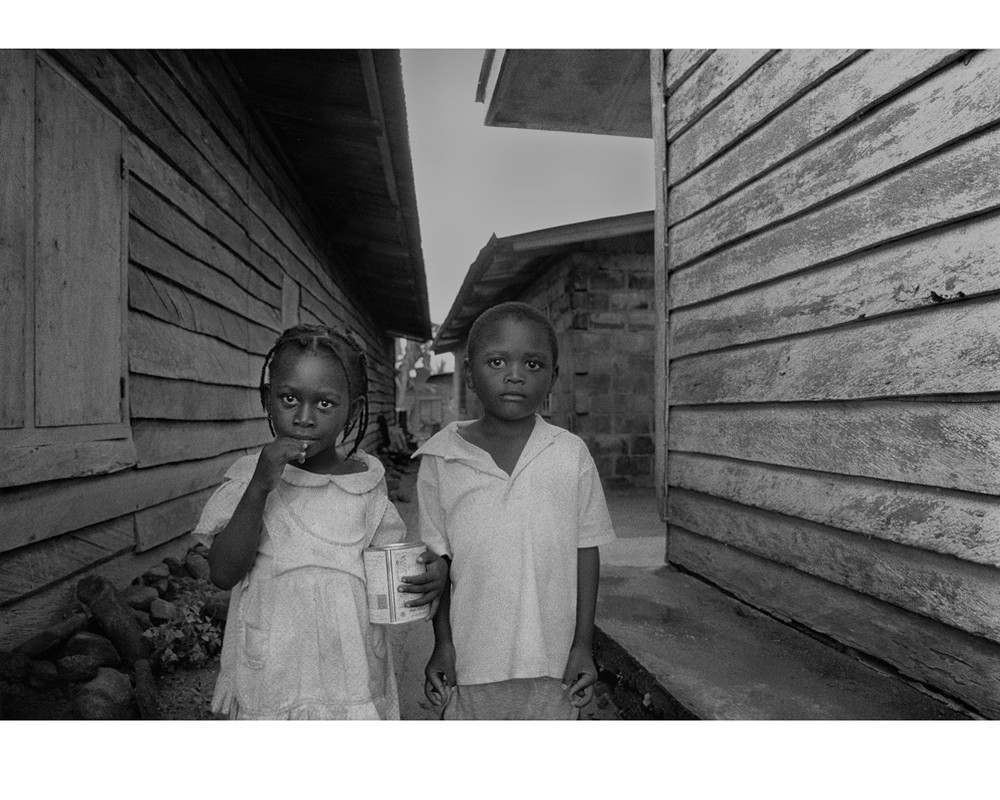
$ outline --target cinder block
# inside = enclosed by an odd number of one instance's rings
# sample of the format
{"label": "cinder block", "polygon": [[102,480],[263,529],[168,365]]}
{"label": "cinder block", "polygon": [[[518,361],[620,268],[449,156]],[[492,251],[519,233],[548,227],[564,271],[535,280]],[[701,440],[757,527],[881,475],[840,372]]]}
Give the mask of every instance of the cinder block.
{"label": "cinder block", "polygon": [[625,312],[592,312],[589,316],[589,327],[592,329],[623,329],[627,326],[629,319]]}
{"label": "cinder block", "polygon": [[[614,293],[609,296],[610,310],[643,310],[650,309],[652,304],[652,297],[650,293],[638,291],[630,291],[628,292],[620,292]],[[630,314],[630,321],[633,317]]]}
{"label": "cinder block", "polygon": [[644,436],[631,436],[629,444],[630,454],[635,455],[651,455],[655,453],[655,445],[651,436],[642,435]]}
{"label": "cinder block", "polygon": [[651,458],[648,456],[620,456],[616,459],[615,466],[615,474],[619,475],[638,476],[651,474]]}
{"label": "cinder block", "polygon": [[627,282],[627,276],[619,271],[599,270],[592,273],[589,278],[589,288],[592,290],[609,290],[623,288]]}
{"label": "cinder block", "polygon": [[591,413],[586,415],[574,415],[573,419],[574,425],[574,432],[581,436],[588,433],[593,434],[610,434],[612,431],[612,418],[610,414],[595,413]]}
{"label": "cinder block", "polygon": [[587,390],[592,394],[597,395],[606,394],[611,391],[612,387],[611,374],[604,372],[592,372],[584,378],[580,379]]}
{"label": "cinder block", "polygon": [[617,349],[622,352],[629,353],[653,353],[653,331],[623,331],[617,335],[616,341],[618,345]]}
{"label": "cinder block", "polygon": [[646,290],[652,292],[655,287],[655,278],[653,274],[632,274],[628,276],[627,284],[629,289]]}
{"label": "cinder block", "polygon": [[595,413],[601,413],[611,415],[615,413],[618,409],[614,396],[609,393],[595,393],[591,395],[590,409]]}
{"label": "cinder block", "polygon": [[619,415],[616,419],[616,432],[631,434],[651,434],[653,430],[652,419],[652,413],[647,413],[643,414],[635,414]]}

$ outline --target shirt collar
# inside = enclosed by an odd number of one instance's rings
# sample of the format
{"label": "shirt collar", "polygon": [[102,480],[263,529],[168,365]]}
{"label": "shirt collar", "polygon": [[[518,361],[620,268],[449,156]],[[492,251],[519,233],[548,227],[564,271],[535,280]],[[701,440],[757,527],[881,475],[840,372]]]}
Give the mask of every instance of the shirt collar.
{"label": "shirt collar", "polygon": [[505,478],[513,478],[530,462],[560,435],[567,432],[563,429],[549,424],[541,416],[535,414],[535,425],[513,472],[510,476],[498,467],[488,453],[464,439],[459,432],[461,428],[469,425],[472,421],[461,421],[449,423],[444,429],[430,439],[413,454],[413,458],[423,455],[436,456],[448,461],[462,461],[481,471],[498,474]]}

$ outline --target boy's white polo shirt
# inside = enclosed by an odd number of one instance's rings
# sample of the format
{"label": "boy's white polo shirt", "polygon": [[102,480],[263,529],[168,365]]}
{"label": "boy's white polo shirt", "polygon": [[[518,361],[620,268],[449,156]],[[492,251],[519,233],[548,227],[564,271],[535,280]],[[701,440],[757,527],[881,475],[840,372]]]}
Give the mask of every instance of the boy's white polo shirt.
{"label": "boy's white polo shirt", "polygon": [[615,536],[597,470],[584,442],[577,436],[536,416],[536,424],[511,475],[507,475],[484,450],[466,441],[457,431],[471,422],[451,423],[416,452],[423,457],[418,477],[421,539],[431,550],[451,557],[452,601],[451,617],[458,684],[490,683],[509,679],[548,676],[562,679],[576,624],[577,549],[611,543]]}

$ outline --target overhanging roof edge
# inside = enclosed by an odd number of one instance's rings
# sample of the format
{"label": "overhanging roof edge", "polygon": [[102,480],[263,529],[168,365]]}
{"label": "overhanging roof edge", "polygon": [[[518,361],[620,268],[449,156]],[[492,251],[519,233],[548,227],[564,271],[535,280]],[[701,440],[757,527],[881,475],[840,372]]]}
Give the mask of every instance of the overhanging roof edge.
{"label": "overhanging roof edge", "polygon": [[391,172],[398,196],[398,208],[413,266],[413,274],[420,314],[420,330],[411,332],[413,339],[422,336],[424,341],[431,338],[432,332],[425,264],[423,258],[413,166],[410,148],[401,58],[399,50],[371,50],[381,105],[380,111],[385,121],[385,134],[388,141],[386,169]]}
{"label": "overhanging roof edge", "polygon": [[499,238],[494,234],[470,267],[448,314],[432,344],[434,352],[451,352],[460,344],[471,321],[488,306],[470,302],[476,284],[487,276],[492,268],[500,262],[508,263],[513,259],[527,261],[572,244],[597,241],[653,231],[655,211],[650,210],[618,216],[602,218]]}

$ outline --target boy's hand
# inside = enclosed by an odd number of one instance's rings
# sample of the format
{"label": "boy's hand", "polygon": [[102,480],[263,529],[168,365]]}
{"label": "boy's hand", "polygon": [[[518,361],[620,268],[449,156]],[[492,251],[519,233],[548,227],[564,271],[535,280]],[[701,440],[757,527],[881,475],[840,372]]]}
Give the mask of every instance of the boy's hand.
{"label": "boy's hand", "polygon": [[563,688],[568,690],[570,697],[571,704],[578,708],[584,707],[592,700],[594,692],[594,685],[597,679],[597,671],[589,648],[574,645],[571,649],[563,678]]}
{"label": "boy's hand", "polygon": [[455,670],[455,651],[452,644],[436,644],[434,649],[425,669],[425,695],[431,704],[438,707],[446,705],[451,695],[452,690],[456,683]]}
{"label": "boy's hand", "polygon": [[428,619],[434,618],[440,601],[440,596],[447,584],[449,573],[448,560],[427,549],[417,560],[426,565],[426,571],[419,575],[402,577],[403,585],[399,586],[400,591],[408,593],[421,593],[421,597],[405,602],[406,607],[413,607],[430,604]]}
{"label": "boy's hand", "polygon": [[259,457],[253,478],[265,491],[270,492],[275,488],[280,480],[285,465],[294,461],[303,462],[306,457],[306,443],[290,437],[279,437],[264,446]]}

